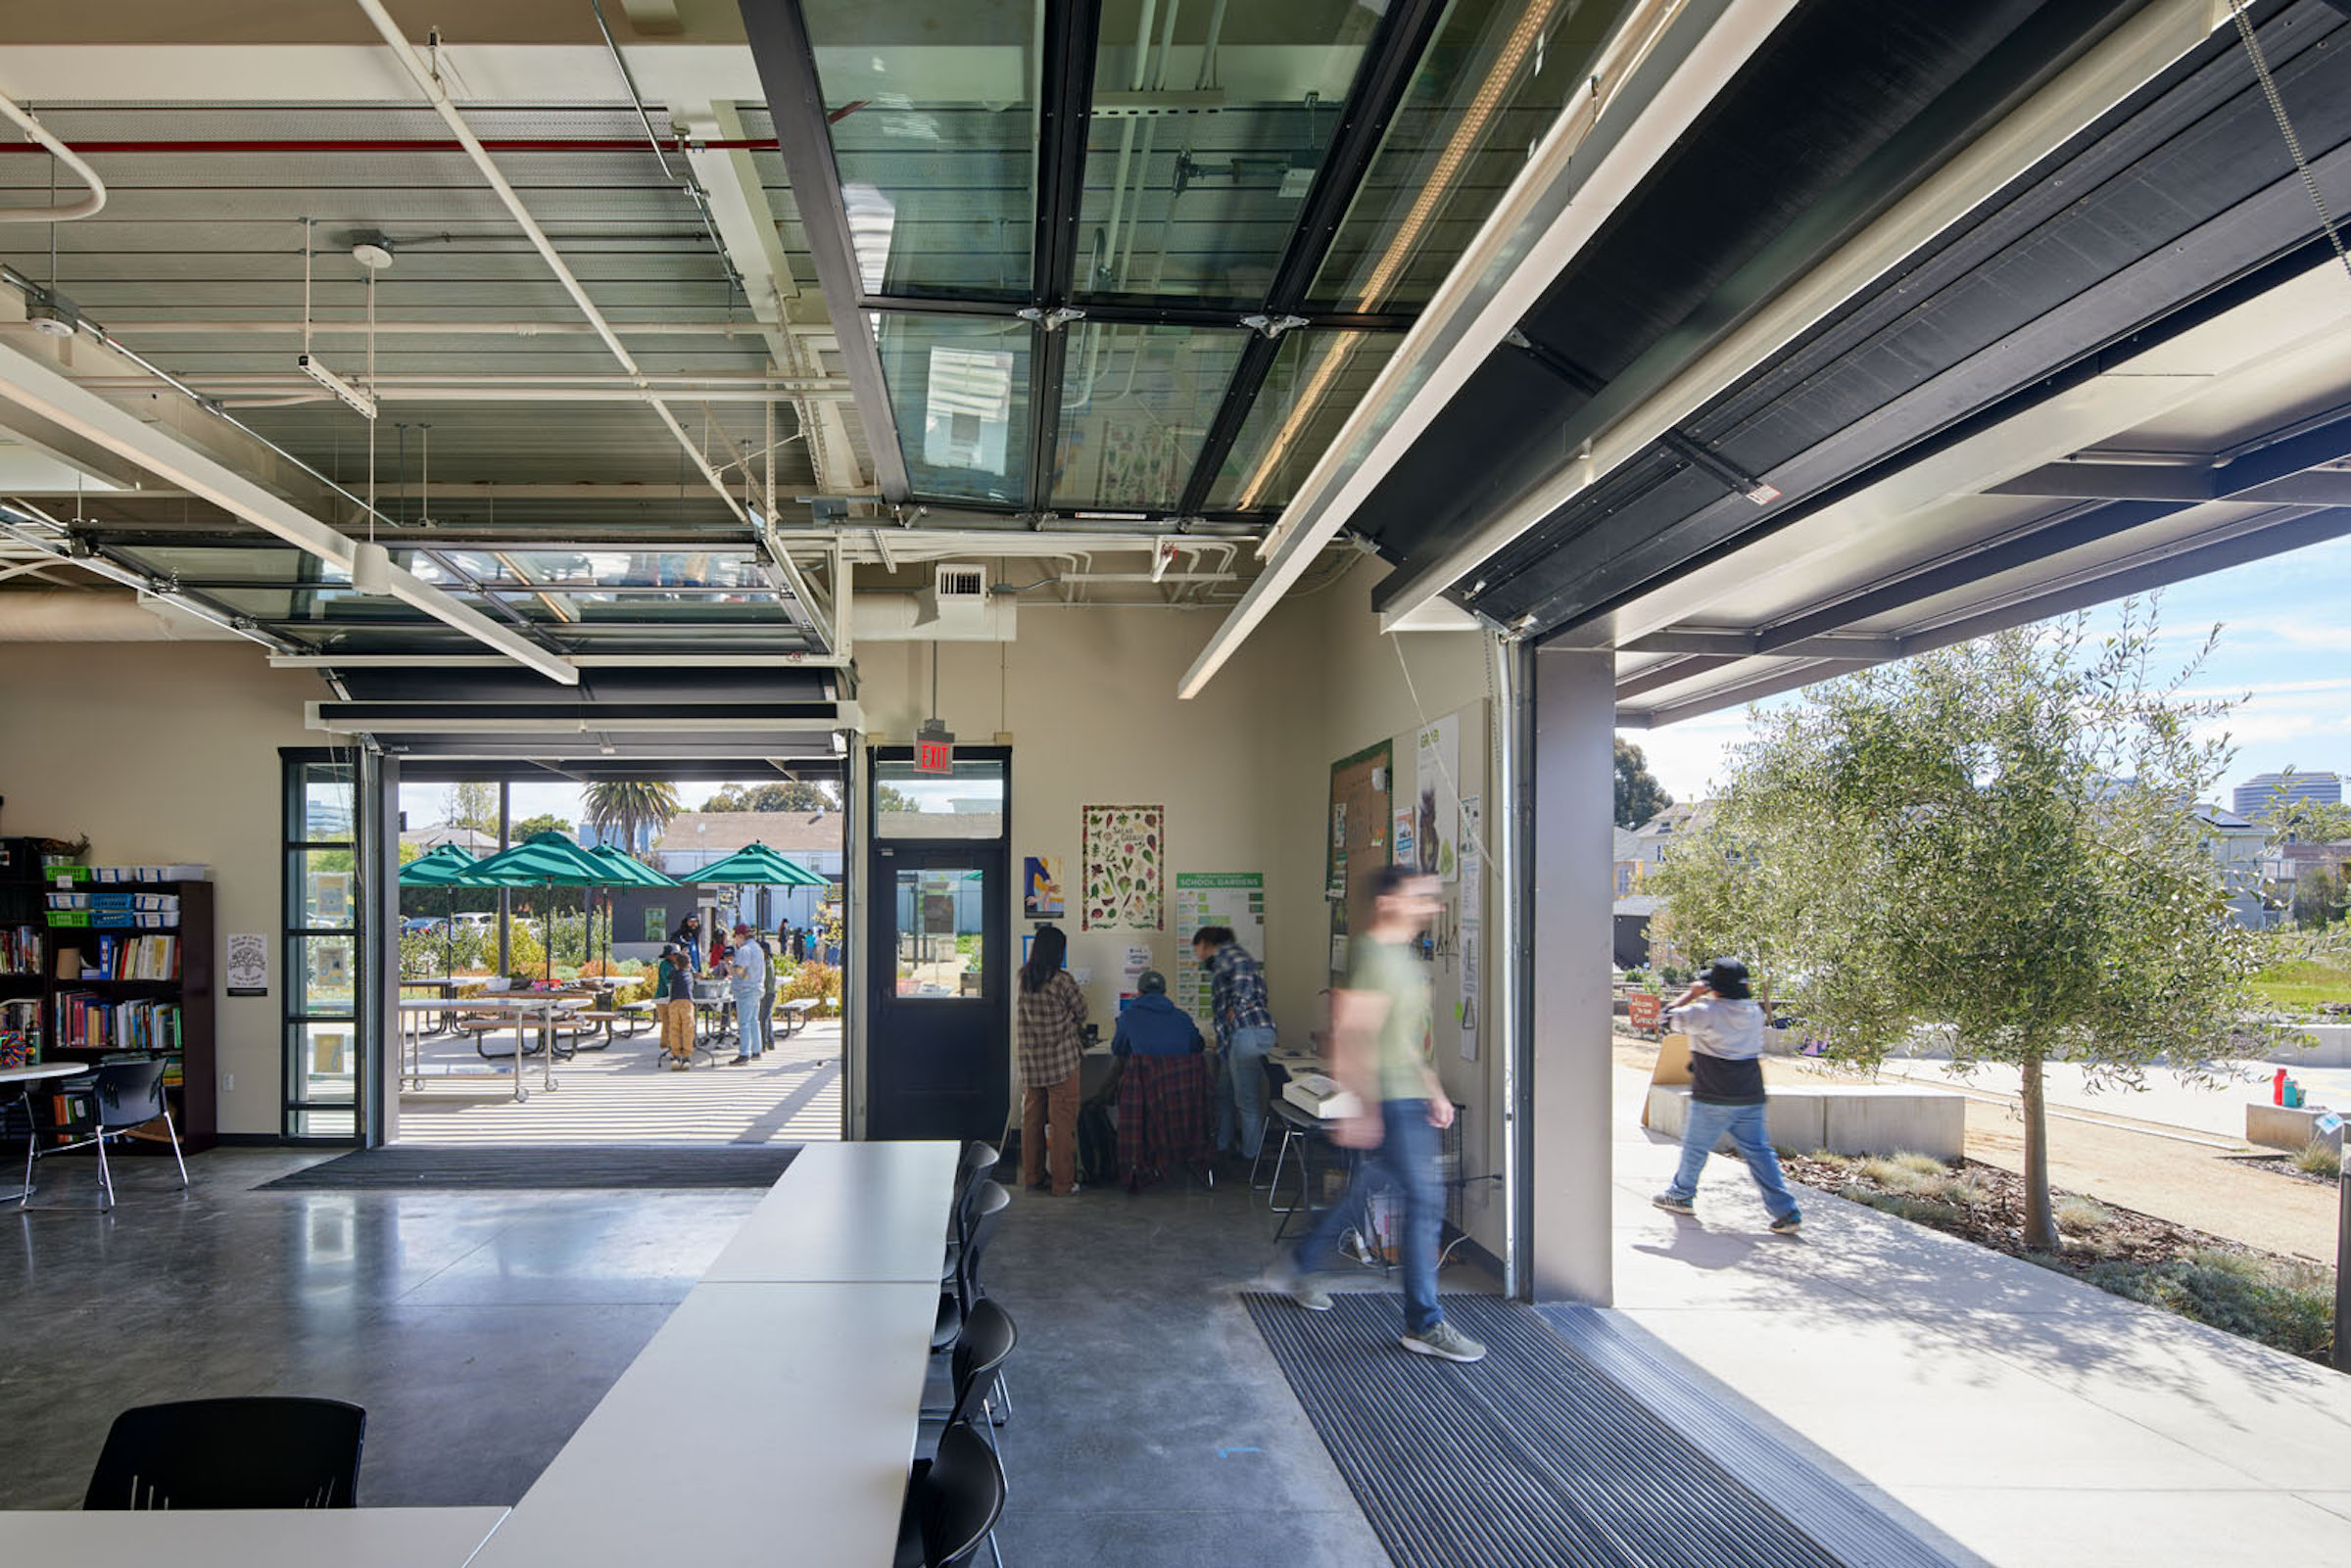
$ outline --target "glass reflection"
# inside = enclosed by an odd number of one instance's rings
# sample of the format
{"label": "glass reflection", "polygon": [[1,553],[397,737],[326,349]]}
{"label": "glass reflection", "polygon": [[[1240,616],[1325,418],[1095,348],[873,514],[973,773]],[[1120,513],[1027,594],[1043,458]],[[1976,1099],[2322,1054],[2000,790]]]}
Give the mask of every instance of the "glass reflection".
{"label": "glass reflection", "polygon": [[1071,330],[1056,457],[1054,495],[1057,504],[1117,509],[1171,509],[1176,507],[1248,339],[1244,332],[1156,326],[1080,324]]}
{"label": "glass reflection", "polygon": [[928,316],[891,312],[879,317],[881,355],[908,468],[917,493],[1017,505],[1023,499],[1029,453],[1028,416],[1030,330],[1026,322],[983,317]]}
{"label": "glass reflection", "polygon": [[1043,22],[1043,0],[800,0],[826,107],[861,280],[868,293],[916,294],[946,291],[1020,294],[1029,288],[1034,212],[1036,59]]}
{"label": "glass reflection", "polygon": [[1382,9],[1354,0],[1237,0],[1192,8],[1154,0],[1107,0],[1102,9],[1079,241],[1078,293],[1094,297],[1179,296],[1238,303],[1262,301],[1298,221]]}
{"label": "glass reflection", "polygon": [[1364,312],[1417,308],[1433,295],[1584,79],[1584,71],[1628,7],[1629,0],[1457,0],[1422,59],[1310,293],[1317,309]]}
{"label": "glass reflection", "polygon": [[1387,334],[1296,331],[1285,336],[1273,364],[1211,491],[1208,505],[1215,511],[1241,511],[1276,508],[1289,500],[1386,364],[1399,339]]}
{"label": "glass reflection", "polygon": [[895,995],[910,998],[980,1000],[983,995],[982,952],[984,915],[985,874],[972,867],[941,870],[902,870],[897,873],[895,899],[898,941]]}

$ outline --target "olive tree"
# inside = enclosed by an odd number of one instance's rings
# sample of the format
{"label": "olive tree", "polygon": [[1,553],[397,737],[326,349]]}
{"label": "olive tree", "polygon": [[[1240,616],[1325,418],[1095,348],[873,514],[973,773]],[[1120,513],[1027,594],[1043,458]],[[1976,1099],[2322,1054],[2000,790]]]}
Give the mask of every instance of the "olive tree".
{"label": "olive tree", "polygon": [[1707,822],[1671,850],[1651,885],[1667,899],[1672,938],[1687,951],[1751,954],[1776,1002],[1799,1013],[1833,1057],[1872,1067],[1924,1030],[1943,1036],[1957,1066],[1999,1063],[2018,1069],[2025,1129],[2026,1245],[2049,1251],[2059,1246],[2048,1195],[2044,1063],[2078,1063],[2096,1080],[2135,1085],[2159,1060],[2191,1073],[2220,1050],[2251,999],[2251,939],[2227,920],[2227,895],[2189,810],[2218,780],[2231,755],[2225,739],[2200,738],[2230,708],[2183,691],[2214,641],[2167,681],[2153,676],[2153,614],[2126,603],[2121,631],[2092,642],[2082,618],[2007,632],[1821,684],[1785,708],[1756,716]]}

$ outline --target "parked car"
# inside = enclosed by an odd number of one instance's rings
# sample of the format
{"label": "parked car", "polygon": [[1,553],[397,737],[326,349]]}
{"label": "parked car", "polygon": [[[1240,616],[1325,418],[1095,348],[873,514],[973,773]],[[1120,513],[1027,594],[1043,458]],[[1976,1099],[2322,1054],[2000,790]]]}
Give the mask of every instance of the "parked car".
{"label": "parked car", "polygon": [[487,929],[495,925],[496,919],[494,912],[460,912],[455,918],[456,925]]}
{"label": "parked car", "polygon": [[411,916],[404,919],[401,923],[402,933],[416,933],[438,929],[442,925],[442,918],[429,916]]}

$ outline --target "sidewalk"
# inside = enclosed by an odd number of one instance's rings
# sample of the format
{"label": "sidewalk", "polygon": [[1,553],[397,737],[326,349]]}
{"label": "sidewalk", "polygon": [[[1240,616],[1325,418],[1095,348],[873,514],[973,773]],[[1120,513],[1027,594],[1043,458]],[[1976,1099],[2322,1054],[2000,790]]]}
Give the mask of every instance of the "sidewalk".
{"label": "sidewalk", "polygon": [[1893,1501],[2002,1568],[2332,1560],[2351,1538],[2351,1378],[1824,1194],[1802,1192],[1806,1222],[1801,1239],[1775,1238],[1742,1164],[1710,1160],[1696,1222],[1662,1213],[1647,1201],[1669,1177],[1677,1150],[1637,1125],[1647,1074],[1620,1065],[1615,1070],[1616,1307],[1620,1315],[1742,1396]]}

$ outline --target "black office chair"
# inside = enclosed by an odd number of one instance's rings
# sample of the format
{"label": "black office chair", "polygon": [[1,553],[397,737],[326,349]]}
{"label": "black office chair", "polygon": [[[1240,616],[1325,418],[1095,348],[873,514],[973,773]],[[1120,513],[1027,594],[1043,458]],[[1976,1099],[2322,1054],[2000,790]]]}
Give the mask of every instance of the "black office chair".
{"label": "black office chair", "polygon": [[942,1420],[949,1426],[971,1422],[977,1416],[985,1422],[984,1432],[993,1446],[992,1428],[1001,1421],[990,1401],[989,1391],[1017,1343],[1017,1330],[1008,1313],[992,1300],[983,1299],[975,1303],[958,1335],[952,1354],[950,1376],[953,1402],[949,1406],[926,1408],[921,1413],[923,1420]]}
{"label": "black office chair", "polygon": [[1007,1487],[999,1458],[989,1445],[968,1425],[951,1425],[940,1437],[936,1458],[916,1462],[912,1469],[894,1563],[897,1568],[958,1568],[971,1562],[984,1543],[994,1551],[993,1532],[1002,1515]]}
{"label": "black office chair", "polygon": [[28,1141],[21,1207],[29,1203],[34,1159],[94,1146],[105,1209],[114,1207],[115,1195],[105,1149],[109,1141],[119,1141],[133,1130],[161,1118],[167,1129],[183,1189],[189,1181],[163,1086],[166,1063],[158,1057],[130,1061],[103,1063],[89,1074],[61,1081],[51,1092],[33,1096],[37,1123],[46,1121],[40,1131],[69,1140],[43,1147],[39,1135]]}
{"label": "black office chair", "polygon": [[341,1401],[302,1398],[228,1398],[148,1405],[124,1410],[115,1420],[85,1494],[84,1510],[355,1508],[356,1490],[365,1420],[363,1408]]}

